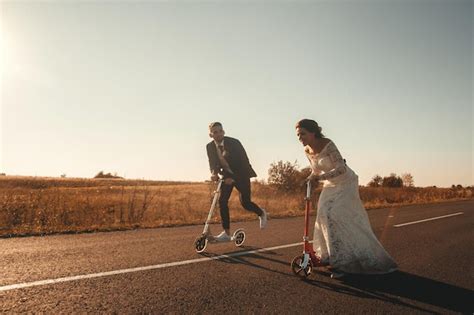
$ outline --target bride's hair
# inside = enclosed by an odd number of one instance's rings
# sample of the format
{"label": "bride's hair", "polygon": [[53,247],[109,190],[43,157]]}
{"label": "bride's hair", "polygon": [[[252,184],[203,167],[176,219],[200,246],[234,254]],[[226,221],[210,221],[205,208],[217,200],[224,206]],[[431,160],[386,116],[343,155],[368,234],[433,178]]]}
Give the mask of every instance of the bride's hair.
{"label": "bride's hair", "polygon": [[303,128],[312,133],[314,133],[316,138],[323,138],[324,136],[322,133],[322,129],[318,124],[316,121],[309,119],[303,119],[299,121],[298,121],[295,127],[296,128]]}

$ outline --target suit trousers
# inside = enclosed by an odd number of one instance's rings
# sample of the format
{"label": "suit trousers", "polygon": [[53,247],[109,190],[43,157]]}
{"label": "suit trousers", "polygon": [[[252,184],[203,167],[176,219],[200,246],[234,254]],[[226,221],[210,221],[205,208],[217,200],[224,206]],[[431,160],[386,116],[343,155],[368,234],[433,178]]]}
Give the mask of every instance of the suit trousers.
{"label": "suit trousers", "polygon": [[222,225],[224,229],[230,229],[230,220],[228,202],[234,187],[239,191],[240,202],[243,208],[251,212],[256,213],[259,217],[263,213],[261,208],[253,202],[251,200],[251,189],[250,178],[246,178],[237,180],[232,184],[230,185],[223,184],[221,187],[221,191],[219,199],[219,204],[221,217],[222,221]]}

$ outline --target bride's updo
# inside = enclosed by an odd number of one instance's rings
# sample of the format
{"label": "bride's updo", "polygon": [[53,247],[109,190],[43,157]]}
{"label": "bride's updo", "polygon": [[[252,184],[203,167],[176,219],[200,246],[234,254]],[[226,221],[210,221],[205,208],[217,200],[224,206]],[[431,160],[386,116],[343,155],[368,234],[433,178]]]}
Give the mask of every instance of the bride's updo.
{"label": "bride's updo", "polygon": [[303,119],[299,121],[298,121],[295,127],[295,129],[298,128],[303,128],[312,133],[314,133],[316,138],[323,138],[324,136],[322,133],[322,129],[318,124],[316,121],[309,119]]}

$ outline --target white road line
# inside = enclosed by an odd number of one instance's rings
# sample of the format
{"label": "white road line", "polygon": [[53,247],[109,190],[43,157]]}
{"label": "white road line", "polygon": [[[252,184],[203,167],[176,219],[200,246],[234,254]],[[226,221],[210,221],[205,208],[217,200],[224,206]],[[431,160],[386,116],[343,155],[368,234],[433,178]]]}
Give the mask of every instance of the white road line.
{"label": "white road line", "polygon": [[49,279],[31,282],[27,282],[23,283],[0,286],[0,292],[31,287],[74,281],[79,280],[103,277],[121,274],[143,271],[157,269],[204,262],[213,260],[217,260],[247,255],[256,253],[269,251],[291,247],[300,246],[304,243],[299,241],[299,243],[295,243],[260,249],[226,254],[212,257],[208,257],[175,262],[159,264],[133,268],[116,270],[104,272],[57,278],[55,279]]}
{"label": "white road line", "polygon": [[401,227],[403,226],[415,224],[423,222],[435,220],[445,218],[454,216],[461,215],[464,213],[462,212],[457,212],[459,213],[455,213],[447,215],[430,218],[416,221],[409,222],[401,224],[394,225],[394,227]]}

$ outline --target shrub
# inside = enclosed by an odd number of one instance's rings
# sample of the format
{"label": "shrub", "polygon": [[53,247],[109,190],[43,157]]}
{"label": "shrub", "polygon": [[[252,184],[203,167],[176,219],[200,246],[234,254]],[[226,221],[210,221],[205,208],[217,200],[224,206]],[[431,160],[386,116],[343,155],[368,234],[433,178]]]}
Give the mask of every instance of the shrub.
{"label": "shrub", "polygon": [[122,179],[122,177],[115,175],[117,174],[112,175],[111,173],[105,173],[102,171],[99,172],[99,173],[94,176],[94,178],[117,178]]}
{"label": "shrub", "polygon": [[383,178],[382,182],[382,186],[385,187],[389,187],[393,188],[397,187],[398,188],[403,186],[403,180],[398,176],[394,173],[391,173],[390,176],[386,177]]}
{"label": "shrub", "polygon": [[304,184],[305,179],[310,175],[311,171],[309,167],[304,168],[300,170],[296,160],[294,163],[288,162],[284,162],[280,160],[280,161],[272,163],[268,171],[268,183],[273,186],[275,186],[278,190],[283,191],[289,192],[299,190]]}

